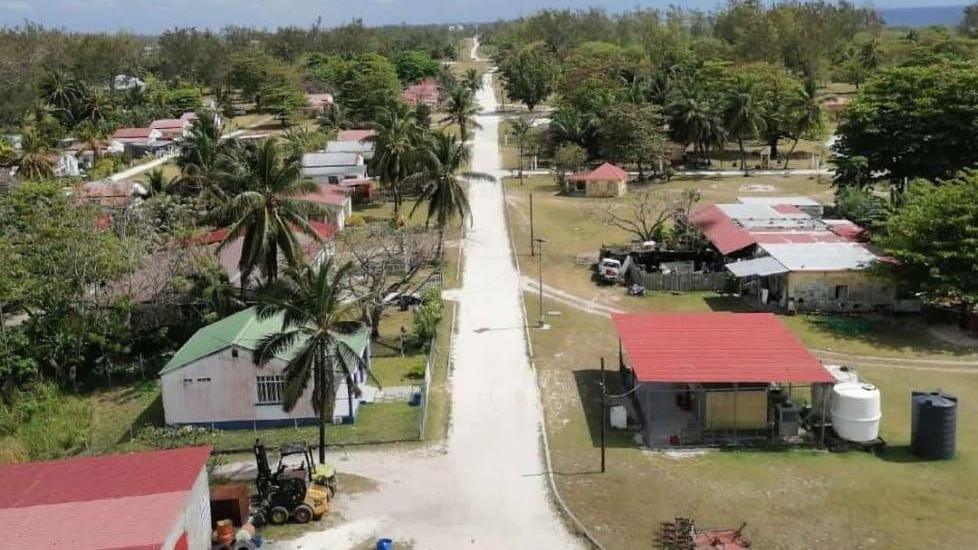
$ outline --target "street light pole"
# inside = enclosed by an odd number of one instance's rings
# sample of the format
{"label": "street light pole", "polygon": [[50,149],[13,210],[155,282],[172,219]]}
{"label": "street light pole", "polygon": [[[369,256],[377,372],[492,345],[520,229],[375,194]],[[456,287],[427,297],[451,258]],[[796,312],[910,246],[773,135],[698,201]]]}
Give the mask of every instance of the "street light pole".
{"label": "street light pole", "polygon": [[539,264],[538,278],[539,300],[539,328],[546,328],[544,309],[544,298],[543,275],[543,253],[542,255],[543,246],[547,241],[541,238],[535,238],[534,242],[538,244],[539,248],[538,260]]}
{"label": "street light pole", "polygon": [[529,194],[529,221],[530,229],[531,251],[531,257],[535,255],[535,248],[534,243],[535,239],[534,232],[534,225],[533,202],[533,195],[531,191]]}

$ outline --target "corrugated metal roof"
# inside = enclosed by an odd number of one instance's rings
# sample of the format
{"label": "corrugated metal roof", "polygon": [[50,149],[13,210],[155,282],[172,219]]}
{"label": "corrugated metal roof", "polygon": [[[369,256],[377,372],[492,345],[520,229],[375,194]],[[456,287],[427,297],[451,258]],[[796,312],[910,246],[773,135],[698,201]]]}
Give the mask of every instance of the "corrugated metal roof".
{"label": "corrugated metal roof", "polygon": [[811,197],[803,196],[748,196],[746,197],[738,197],[737,199],[740,203],[747,204],[757,204],[773,206],[780,205],[803,206],[821,206],[821,203]]}
{"label": "corrugated metal roof", "polygon": [[[177,352],[158,374],[163,375],[179,369],[197,360],[233,346],[249,350],[256,350],[263,337],[281,330],[283,319],[281,314],[265,319],[259,317],[255,308],[249,308],[199,329]],[[356,333],[336,336],[360,355],[365,352],[369,338],[369,328],[365,327]],[[290,360],[294,354],[295,347],[275,355],[279,359],[286,361]]]}
{"label": "corrugated metal roof", "polygon": [[772,257],[767,256],[743,261],[729,263],[725,265],[725,268],[737,277],[760,276],[767,276],[776,274],[787,273],[789,270]]}
{"label": "corrugated metal roof", "polygon": [[809,383],[834,381],[821,364],[772,313],[662,313],[658,314],[613,314],[612,318],[621,339],[629,364],[640,382],[710,383],[755,382]]}
{"label": "corrugated metal roof", "polygon": [[352,152],[356,153],[371,152],[374,150],[374,142],[352,141],[331,141],[327,143],[326,150],[327,153],[348,153]]}
{"label": "corrugated metal roof", "polygon": [[86,550],[160,548],[187,506],[190,493],[210,454],[211,447],[193,447],[180,449],[9,465],[0,467],[0,519],[5,547],[27,550],[59,547]]}
{"label": "corrugated metal roof", "polygon": [[818,243],[800,243],[780,244],[764,243],[758,245],[768,254],[791,271],[836,271],[861,270],[870,266],[878,257],[863,244],[848,242],[820,242]]}
{"label": "corrugated metal roof", "polygon": [[303,155],[302,164],[304,168],[330,166],[353,166],[362,164],[362,157],[359,153],[339,152],[320,152],[318,153],[307,153]]}
{"label": "corrugated metal roof", "polygon": [[701,230],[722,255],[728,255],[753,245],[755,241],[752,236],[735,222],[715,204],[695,211],[691,218],[692,223]]}

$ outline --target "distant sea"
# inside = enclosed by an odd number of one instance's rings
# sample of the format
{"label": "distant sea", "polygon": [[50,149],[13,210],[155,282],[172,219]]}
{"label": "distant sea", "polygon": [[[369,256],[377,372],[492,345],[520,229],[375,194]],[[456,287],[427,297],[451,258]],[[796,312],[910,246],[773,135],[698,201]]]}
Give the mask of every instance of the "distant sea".
{"label": "distant sea", "polygon": [[964,5],[956,6],[937,6],[877,9],[878,12],[888,26],[919,27],[939,25],[953,26],[959,24],[963,16]]}

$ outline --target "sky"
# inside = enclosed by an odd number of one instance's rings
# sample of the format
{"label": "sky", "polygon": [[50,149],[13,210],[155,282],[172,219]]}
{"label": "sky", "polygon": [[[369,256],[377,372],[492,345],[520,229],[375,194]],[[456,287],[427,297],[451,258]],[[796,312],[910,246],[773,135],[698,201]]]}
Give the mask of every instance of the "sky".
{"label": "sky", "polygon": [[[51,27],[59,27],[81,31],[104,31],[127,30],[139,33],[157,33],[167,28],[192,26],[218,29],[229,24],[274,28],[286,25],[308,26],[318,17],[322,17],[324,26],[334,26],[360,17],[369,25],[408,23],[440,23],[508,19],[545,8],[583,8],[600,5],[611,11],[622,11],[642,7],[667,7],[670,3],[710,10],[718,5],[719,0],[566,0],[558,1],[536,0],[198,0],[0,0],[0,26],[14,26],[29,20]],[[882,9],[900,7],[964,4],[959,0],[876,0],[870,4]]]}

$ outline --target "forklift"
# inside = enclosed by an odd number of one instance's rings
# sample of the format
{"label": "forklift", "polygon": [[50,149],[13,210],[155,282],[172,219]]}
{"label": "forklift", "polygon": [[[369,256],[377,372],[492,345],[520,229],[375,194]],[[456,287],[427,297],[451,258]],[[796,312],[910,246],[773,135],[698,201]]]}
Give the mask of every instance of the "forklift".
{"label": "forklift", "polygon": [[[281,525],[291,520],[303,524],[321,517],[329,511],[329,505],[337,488],[335,469],[329,464],[316,465],[311,450],[305,442],[284,444],[280,447],[278,463],[274,471],[270,468],[266,446],[256,439],[253,449],[257,467],[257,477],[256,481],[257,495],[253,498],[256,512],[253,519],[256,525],[270,524]],[[299,455],[303,458],[299,464],[290,464],[286,462],[286,457]]]}

